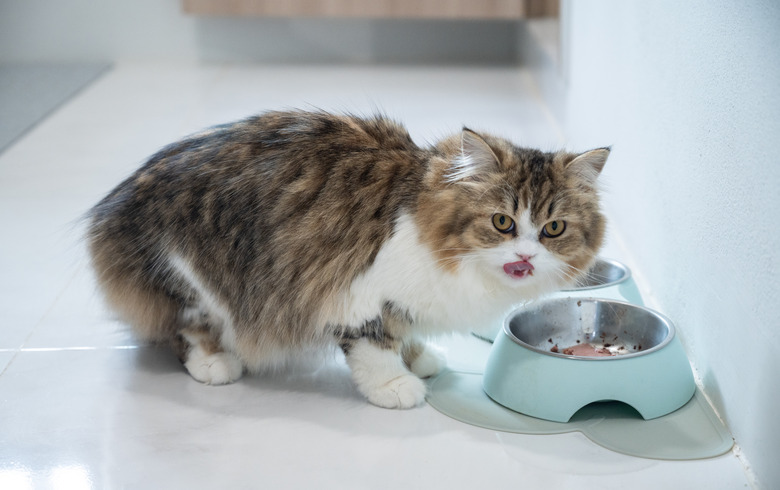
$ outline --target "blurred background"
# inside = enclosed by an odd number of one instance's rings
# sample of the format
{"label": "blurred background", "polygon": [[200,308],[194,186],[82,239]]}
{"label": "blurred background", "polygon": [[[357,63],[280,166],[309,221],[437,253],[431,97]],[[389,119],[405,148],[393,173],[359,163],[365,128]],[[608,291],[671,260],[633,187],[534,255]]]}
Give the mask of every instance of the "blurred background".
{"label": "blurred background", "polygon": [[[146,110],[145,124],[129,125],[114,155],[125,173],[158,147],[200,127],[265,110],[313,104],[324,108],[369,111],[376,107],[406,122],[416,140],[432,140],[464,124],[489,128],[524,145],[581,150],[612,144],[613,151],[604,173],[606,209],[611,221],[611,240],[634,271],[648,304],[674,319],[706,395],[733,432],[741,459],[756,486],[780,488],[780,423],[777,418],[780,335],[778,260],[780,232],[774,221],[780,213],[780,161],[777,155],[780,121],[780,4],[770,0],[731,1],[423,0],[225,0],[24,0],[1,0],[0,5],[0,153],[0,170],[6,192],[19,172],[13,152],[40,123],[84,89],[109,90],[118,111]],[[96,165],[81,182],[107,175],[87,196],[92,203],[118,176]],[[395,87],[391,98],[382,95],[372,87]]]}

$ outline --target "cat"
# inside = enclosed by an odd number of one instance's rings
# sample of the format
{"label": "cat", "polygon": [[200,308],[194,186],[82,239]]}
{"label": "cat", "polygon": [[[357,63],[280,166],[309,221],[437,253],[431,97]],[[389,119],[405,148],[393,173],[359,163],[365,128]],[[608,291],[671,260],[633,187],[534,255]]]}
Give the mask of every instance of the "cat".
{"label": "cat", "polygon": [[109,306],[144,340],[170,345],[193,378],[207,384],[233,383],[246,371],[257,372],[318,347],[340,346],[357,388],[372,404],[389,408],[409,408],[422,404],[427,390],[422,379],[438,373],[445,365],[444,356],[425,341],[436,334],[494,328],[512,306],[571,284],[590,267],[604,239],[605,219],[600,210],[597,180],[610,151],[606,147],[579,154],[519,148],[506,140],[466,129],[427,148],[418,147],[401,125],[383,116],[360,117],[319,112],[290,111],[266,113],[204,131],[163,148],[90,210],[87,241],[97,280]]}

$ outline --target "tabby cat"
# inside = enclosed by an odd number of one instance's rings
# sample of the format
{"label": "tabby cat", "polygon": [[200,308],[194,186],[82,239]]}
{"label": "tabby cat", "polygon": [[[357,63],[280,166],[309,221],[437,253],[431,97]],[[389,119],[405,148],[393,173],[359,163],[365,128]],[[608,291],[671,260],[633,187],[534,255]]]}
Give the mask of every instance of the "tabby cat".
{"label": "tabby cat", "polygon": [[466,129],[428,149],[417,146],[402,126],[380,116],[370,118],[297,111],[272,112],[207,130],[163,148],[91,210],[88,237],[96,277],[109,305],[145,340],[170,345],[194,379],[211,385],[235,382],[245,370],[256,372],[324,347],[337,345],[343,352],[357,388],[370,402],[385,408],[408,408],[420,404],[426,395],[423,379],[444,368],[444,356],[424,342],[431,335],[493,328],[513,305],[569,285],[589,267],[602,243],[606,221],[600,212],[596,180],[610,152],[605,147],[580,154],[546,152],[518,147],[505,140]]}

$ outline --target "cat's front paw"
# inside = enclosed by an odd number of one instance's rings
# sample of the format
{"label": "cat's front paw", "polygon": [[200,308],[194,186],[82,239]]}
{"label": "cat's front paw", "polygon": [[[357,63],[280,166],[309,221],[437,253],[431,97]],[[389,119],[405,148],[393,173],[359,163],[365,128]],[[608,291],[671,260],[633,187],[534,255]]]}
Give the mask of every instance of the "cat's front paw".
{"label": "cat's front paw", "polygon": [[364,393],[372,404],[385,408],[394,409],[405,409],[415,407],[423,403],[426,393],[426,387],[423,381],[415,375],[409,374],[405,374],[391,380]]}
{"label": "cat's front paw", "polygon": [[410,365],[409,368],[414,374],[421,378],[426,378],[438,374],[446,365],[446,359],[443,353],[433,347],[425,346],[424,350],[417,356]]}
{"label": "cat's front paw", "polygon": [[207,355],[199,349],[193,349],[184,365],[192,377],[198,381],[211,385],[219,385],[232,383],[240,378],[243,373],[243,367],[240,361],[233,355],[225,352],[221,352]]}

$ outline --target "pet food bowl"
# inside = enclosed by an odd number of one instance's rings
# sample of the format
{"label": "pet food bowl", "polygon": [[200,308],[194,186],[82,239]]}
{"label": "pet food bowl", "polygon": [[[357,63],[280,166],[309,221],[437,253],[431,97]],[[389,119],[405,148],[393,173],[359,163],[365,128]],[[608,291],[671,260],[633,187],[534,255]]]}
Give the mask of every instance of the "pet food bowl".
{"label": "pet food bowl", "polygon": [[491,399],[511,410],[542,419],[566,423],[582,406],[601,401],[619,401],[631,406],[646,420],[656,418],[675,411],[690,400],[696,390],[691,368],[671,321],[663,315],[642,306],[603,298],[559,298],[543,301],[517,310],[508,317],[491,350],[483,376],[483,389]]}
{"label": "pet food bowl", "polygon": [[584,277],[580,279],[574,287],[557,292],[551,297],[595,297],[619,300],[643,306],[641,296],[629,268],[616,260],[597,258],[594,264]]}

